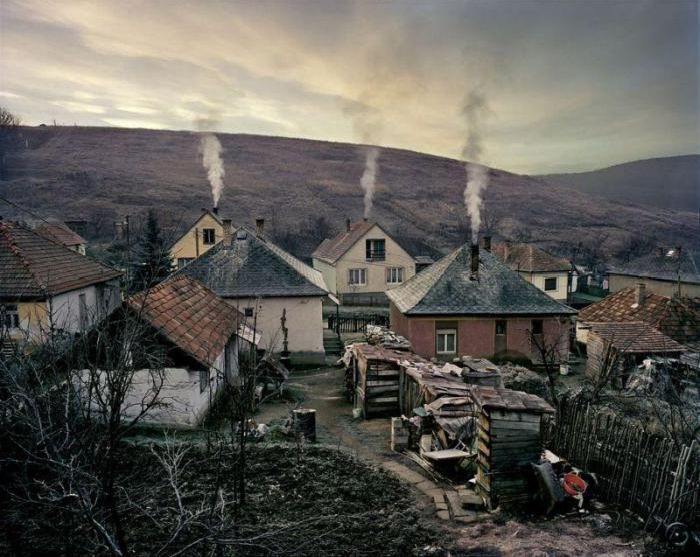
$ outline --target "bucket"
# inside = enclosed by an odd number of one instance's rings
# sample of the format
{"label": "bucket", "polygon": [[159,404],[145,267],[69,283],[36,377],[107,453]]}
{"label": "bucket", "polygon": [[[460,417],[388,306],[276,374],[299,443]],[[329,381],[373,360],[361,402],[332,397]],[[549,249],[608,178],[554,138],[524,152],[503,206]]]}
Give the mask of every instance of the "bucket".
{"label": "bucket", "polygon": [[563,476],[562,486],[566,494],[572,497],[574,497],[585,492],[587,488],[587,484],[581,477],[576,474],[572,473],[568,473]]}

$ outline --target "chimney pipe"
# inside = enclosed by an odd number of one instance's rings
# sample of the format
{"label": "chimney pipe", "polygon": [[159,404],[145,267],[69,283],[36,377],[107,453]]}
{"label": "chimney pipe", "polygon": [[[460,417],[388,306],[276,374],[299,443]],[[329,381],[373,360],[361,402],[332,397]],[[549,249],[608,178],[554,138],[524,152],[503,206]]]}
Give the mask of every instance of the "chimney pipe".
{"label": "chimney pipe", "polygon": [[471,279],[474,280],[478,280],[479,253],[479,247],[478,243],[473,243],[471,246]]}
{"label": "chimney pipe", "polygon": [[642,307],[644,303],[646,286],[645,283],[641,282],[637,284],[635,295],[635,301],[638,307]]}
{"label": "chimney pipe", "polygon": [[264,233],[264,219],[260,218],[256,218],[256,235],[259,237],[263,237]]}
{"label": "chimney pipe", "polygon": [[484,248],[486,251],[490,252],[491,250],[491,236],[486,234],[483,238]]}
{"label": "chimney pipe", "polygon": [[232,236],[232,219],[222,219],[223,227],[223,240],[226,244],[230,243]]}
{"label": "chimney pipe", "polygon": [[351,228],[351,219],[347,218],[346,221],[346,231],[349,232],[350,232]]}

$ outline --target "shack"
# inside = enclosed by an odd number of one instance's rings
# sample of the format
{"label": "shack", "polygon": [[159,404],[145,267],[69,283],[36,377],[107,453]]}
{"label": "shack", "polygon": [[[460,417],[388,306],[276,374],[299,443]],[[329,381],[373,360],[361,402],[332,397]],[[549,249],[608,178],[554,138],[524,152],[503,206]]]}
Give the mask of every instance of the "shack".
{"label": "shack", "polygon": [[477,473],[476,480],[477,488],[489,508],[514,506],[528,502],[533,492],[529,483],[530,472],[530,464],[539,462],[543,449],[541,430],[542,415],[554,413],[554,409],[544,400],[534,395],[508,389],[474,386],[471,390],[471,396],[479,413],[477,430],[478,440]]}

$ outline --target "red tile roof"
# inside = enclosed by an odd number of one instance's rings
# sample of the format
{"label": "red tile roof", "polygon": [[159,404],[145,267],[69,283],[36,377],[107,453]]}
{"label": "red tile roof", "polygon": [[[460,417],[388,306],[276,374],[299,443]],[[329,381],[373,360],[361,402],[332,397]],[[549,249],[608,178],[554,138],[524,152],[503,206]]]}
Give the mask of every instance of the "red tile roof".
{"label": "red tile roof", "polygon": [[16,222],[2,220],[0,224],[0,298],[13,299],[40,299],[102,282],[119,277],[122,272],[102,264],[88,256],[82,255],[54,241],[47,239]]}
{"label": "red tile roof", "polygon": [[666,335],[683,344],[700,340],[700,298],[672,298],[664,296],[645,290],[642,304],[637,304],[637,288],[630,287],[621,290],[581,310],[579,314],[579,320],[588,323],[642,321],[659,330]]}
{"label": "red tile roof", "polygon": [[683,346],[643,321],[629,321],[622,322],[591,323],[591,331],[610,343],[622,353],[638,353],[647,354],[656,353],[660,354],[685,352],[687,349]]}
{"label": "red tile roof", "polygon": [[512,270],[527,272],[546,272],[567,271],[571,269],[571,263],[565,259],[554,256],[546,252],[531,244],[509,244],[500,243],[492,245],[492,253]]}
{"label": "red tile roof", "polygon": [[322,260],[332,264],[337,262],[343,255],[376,224],[372,222],[364,220],[350,224],[349,228],[331,239],[324,239],[322,243],[317,247],[311,257]]}
{"label": "red tile roof", "polygon": [[44,223],[37,226],[33,229],[37,234],[66,246],[71,247],[87,243],[85,239],[72,230],[63,223]]}
{"label": "red tile roof", "polygon": [[245,322],[245,318],[241,313],[199,282],[185,275],[178,275],[146,291],[135,294],[127,300],[128,307],[139,314],[171,342],[200,362],[208,366],[213,365],[218,356],[222,353],[228,341]]}

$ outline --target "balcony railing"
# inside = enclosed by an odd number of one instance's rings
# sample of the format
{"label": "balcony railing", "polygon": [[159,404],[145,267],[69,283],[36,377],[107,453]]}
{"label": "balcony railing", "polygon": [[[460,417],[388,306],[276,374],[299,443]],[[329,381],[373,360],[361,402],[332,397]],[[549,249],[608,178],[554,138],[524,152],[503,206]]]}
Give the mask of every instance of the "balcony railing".
{"label": "balcony railing", "polygon": [[367,254],[366,260],[369,261],[384,261],[386,258],[386,252],[382,250],[383,251],[373,251]]}

